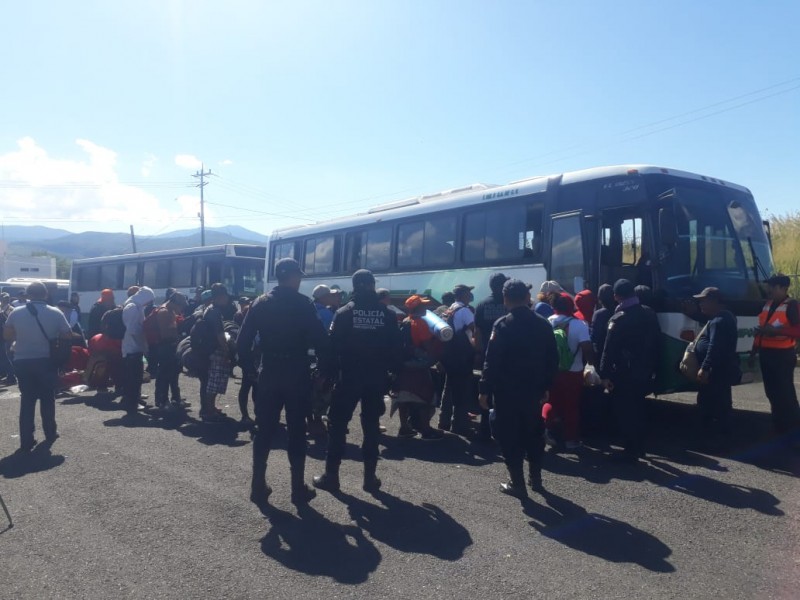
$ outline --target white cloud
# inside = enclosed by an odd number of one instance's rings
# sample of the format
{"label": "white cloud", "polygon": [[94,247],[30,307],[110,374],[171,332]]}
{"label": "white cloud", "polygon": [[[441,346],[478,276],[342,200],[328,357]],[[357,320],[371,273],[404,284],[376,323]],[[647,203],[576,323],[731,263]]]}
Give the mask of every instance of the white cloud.
{"label": "white cloud", "polygon": [[141,167],[141,175],[144,177],[149,177],[152,171],[152,169],[157,161],[157,157],[151,153],[147,153]]}
{"label": "white cloud", "polygon": [[77,160],[52,157],[29,136],[18,140],[16,150],[0,155],[0,219],[8,224],[15,223],[24,224],[35,223],[85,230],[118,231],[126,229],[128,224],[143,225],[142,229],[157,229],[185,215],[180,202],[165,209],[157,197],[141,188],[121,183],[117,173],[117,153],[87,140],[79,139],[75,142],[85,155]]}
{"label": "white cloud", "polygon": [[233,164],[233,160],[229,159],[225,159],[218,163],[222,166],[229,166]]}
{"label": "white cloud", "polygon": [[188,169],[200,169],[202,165],[201,161],[196,156],[187,154],[180,154],[175,156],[175,164],[180,167]]}

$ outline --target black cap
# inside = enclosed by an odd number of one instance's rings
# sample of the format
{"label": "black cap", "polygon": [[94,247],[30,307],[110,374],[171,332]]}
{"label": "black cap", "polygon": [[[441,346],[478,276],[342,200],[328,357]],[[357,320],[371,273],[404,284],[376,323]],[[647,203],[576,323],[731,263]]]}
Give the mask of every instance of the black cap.
{"label": "black cap", "polygon": [[508,279],[504,284],[502,289],[504,297],[514,301],[521,301],[526,300],[530,292],[531,286],[517,279]]}
{"label": "black cap", "polygon": [[692,296],[696,299],[700,299],[709,298],[714,299],[721,302],[723,297],[721,292],[718,288],[714,287],[706,287],[699,294]]}
{"label": "black cap", "polygon": [[620,279],[615,282],[613,289],[614,294],[622,298],[630,298],[635,296],[635,287],[632,282],[626,279]]}
{"label": "black cap", "polygon": [[791,281],[789,277],[781,273],[776,273],[769,278],[764,281],[768,285],[789,288],[791,284]]}
{"label": "black cap", "polygon": [[507,281],[511,278],[500,272],[498,272],[491,275],[489,279],[489,286],[492,291],[501,291],[506,281]]}
{"label": "black cap", "polygon": [[211,287],[211,295],[212,299],[224,296],[228,296],[228,292],[226,287],[220,283],[214,283]]}
{"label": "black cap", "polygon": [[470,286],[463,284],[457,284],[453,289],[453,294],[457,297],[464,294],[469,293],[474,289],[474,286]]}
{"label": "black cap", "polygon": [[300,267],[299,263],[295,260],[291,258],[283,258],[276,262],[275,267],[275,277],[280,280],[288,276],[298,274],[302,276],[306,276]]}
{"label": "black cap", "polygon": [[353,288],[358,288],[368,286],[375,284],[375,279],[371,271],[364,269],[360,269],[355,272],[352,277],[352,282]]}

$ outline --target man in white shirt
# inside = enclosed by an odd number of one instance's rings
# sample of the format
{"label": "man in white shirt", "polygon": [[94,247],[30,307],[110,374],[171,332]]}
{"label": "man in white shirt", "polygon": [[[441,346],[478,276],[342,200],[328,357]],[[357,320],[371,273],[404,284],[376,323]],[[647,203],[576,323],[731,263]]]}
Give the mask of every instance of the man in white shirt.
{"label": "man in white shirt", "polygon": [[122,352],[125,376],[122,404],[128,416],[136,415],[141,397],[141,391],[143,375],[143,357],[149,351],[143,325],[144,321],[144,310],[147,305],[153,302],[155,298],[154,293],[149,287],[143,286],[127,300],[122,313],[122,319],[126,328],[122,343]]}
{"label": "man in white shirt", "polygon": [[[554,329],[563,329],[567,334],[567,344],[574,359],[568,369],[559,369],[549,394],[549,400],[543,407],[542,413],[547,429],[547,438],[550,443],[558,441],[558,437],[562,438],[568,451],[580,448],[580,405],[583,392],[583,372],[585,364],[594,364],[595,359],[588,324],[575,317],[575,305],[571,296],[564,292],[554,298],[553,305],[555,313],[549,320]],[[553,436],[557,428],[560,436]]]}

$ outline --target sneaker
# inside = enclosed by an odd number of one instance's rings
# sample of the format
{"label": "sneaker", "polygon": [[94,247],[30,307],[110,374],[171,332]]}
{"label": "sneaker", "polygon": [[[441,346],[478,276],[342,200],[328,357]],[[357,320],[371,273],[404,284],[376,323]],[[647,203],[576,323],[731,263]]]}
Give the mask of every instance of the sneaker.
{"label": "sneaker", "polygon": [[514,484],[513,482],[509,481],[508,482],[500,484],[500,491],[505,494],[516,498],[523,499],[527,498],[528,496],[527,492],[523,483],[523,485]]}
{"label": "sneaker", "polygon": [[32,450],[37,445],[37,441],[36,439],[32,439],[28,441],[21,444],[20,449],[25,452],[28,452]]}
{"label": "sneaker", "polygon": [[387,430],[386,426],[379,424],[379,429],[380,433],[385,433]]}
{"label": "sneaker", "polygon": [[219,424],[226,420],[224,416],[220,416],[217,412],[209,412],[207,413],[201,413],[200,417],[203,423]]}
{"label": "sneaker", "polygon": [[431,428],[427,431],[421,432],[421,439],[425,441],[439,441],[445,439],[445,433],[439,430]]}
{"label": "sneaker", "polygon": [[269,485],[265,484],[263,486],[257,485],[251,487],[250,501],[258,506],[262,506],[268,502],[268,499],[272,492],[272,489]]}
{"label": "sneaker", "polygon": [[417,436],[418,432],[408,425],[404,425],[399,428],[398,434],[398,438],[413,438]]}

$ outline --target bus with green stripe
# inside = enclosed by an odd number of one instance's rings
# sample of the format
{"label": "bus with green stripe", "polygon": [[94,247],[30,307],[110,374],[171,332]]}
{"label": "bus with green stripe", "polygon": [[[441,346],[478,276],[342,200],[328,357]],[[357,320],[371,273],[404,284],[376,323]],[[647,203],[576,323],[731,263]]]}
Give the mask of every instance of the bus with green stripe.
{"label": "bus with green stripe", "polygon": [[300,290],[307,295],[320,282],[349,291],[351,274],[362,267],[372,270],[380,287],[388,288],[396,300],[417,292],[438,298],[459,283],[474,286],[477,300],[489,294],[488,277],[498,271],[532,284],[534,293],[545,280],[556,280],[572,294],[623,278],[652,289],[652,308],[657,311],[662,331],[662,358],[657,377],[657,391],[663,394],[692,388],[677,367],[687,345],[699,332],[701,325],[684,314],[685,302],[708,285],[721,289],[729,309],[737,316],[739,330],[738,351],[742,359],[745,381],[754,379],[745,362],[764,297],[761,282],[771,274],[773,267],[768,231],[748,188],[713,177],[656,166],[628,165],[589,169],[521,180],[504,185],[477,184],[378,206],[362,214],[331,221],[277,230],[270,236],[266,279],[274,284],[273,264],[283,257],[297,258],[307,275]]}

